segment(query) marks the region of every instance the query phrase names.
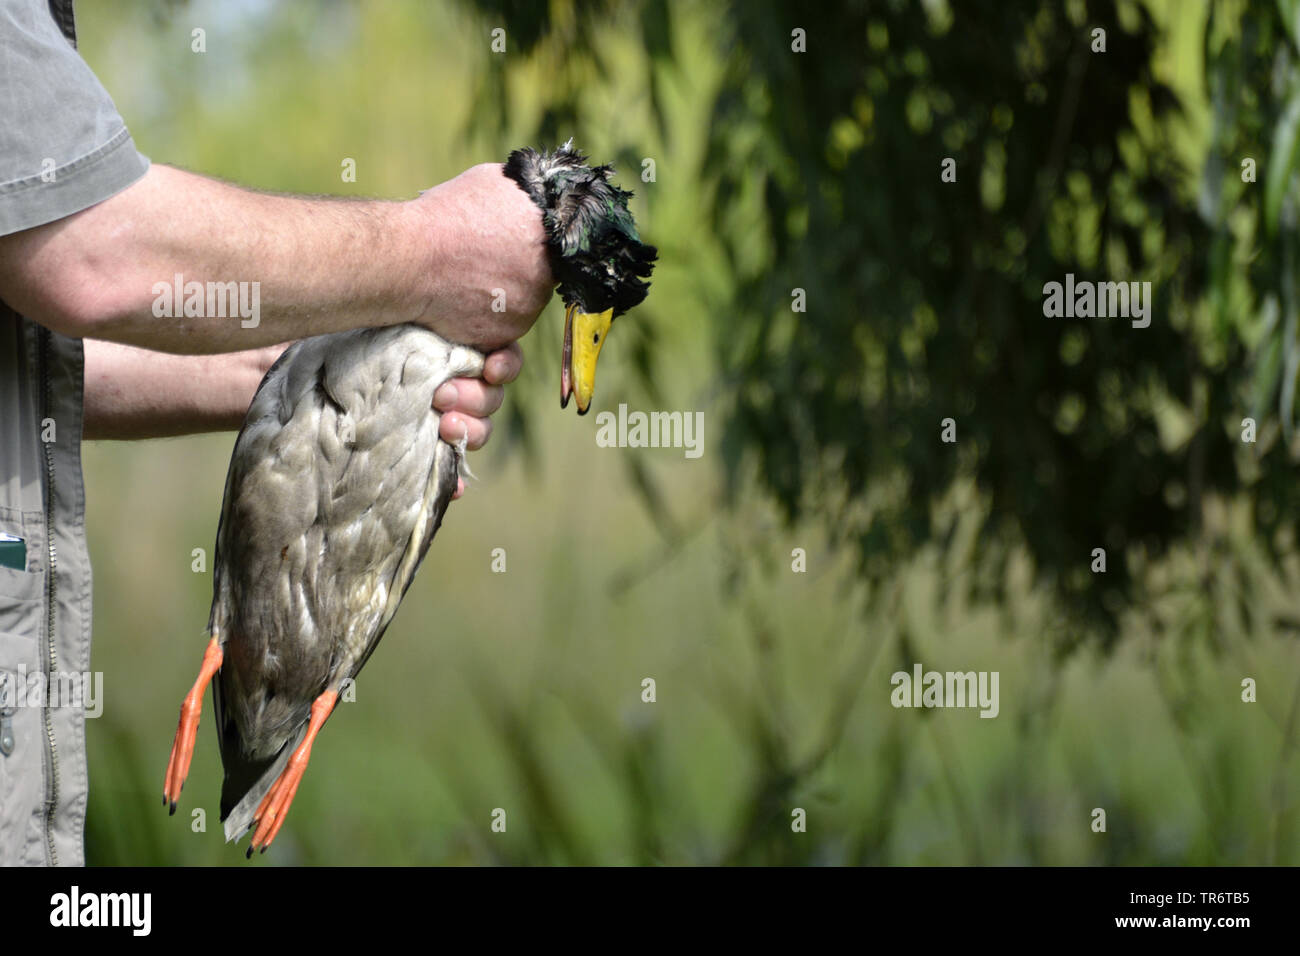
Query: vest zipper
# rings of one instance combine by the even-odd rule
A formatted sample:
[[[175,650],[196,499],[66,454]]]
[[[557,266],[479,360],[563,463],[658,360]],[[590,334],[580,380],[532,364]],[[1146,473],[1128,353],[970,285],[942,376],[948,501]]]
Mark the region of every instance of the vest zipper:
[[[54,534],[54,464],[51,443],[44,441],[42,435],[42,446],[45,458],[46,474],[44,503],[45,507],[45,532],[48,554],[46,637],[47,647],[46,668],[46,687],[51,686],[57,667],[57,656],[55,639],[57,583],[57,558]],[[56,741],[48,693],[44,697],[43,714],[47,741],[50,773],[48,783],[48,801],[45,818],[46,839],[50,865],[57,866],[58,861],[53,832],[54,817],[57,811],[59,791],[59,776]],[[42,421],[50,417],[51,391],[48,368],[51,348],[51,336],[47,329],[41,327],[39,336],[40,358],[40,382],[42,398]]]

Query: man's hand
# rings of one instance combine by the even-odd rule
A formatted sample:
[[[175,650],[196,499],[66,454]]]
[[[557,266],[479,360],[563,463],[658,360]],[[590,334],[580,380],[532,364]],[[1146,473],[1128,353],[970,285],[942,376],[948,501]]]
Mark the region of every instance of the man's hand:
[[[477,450],[487,442],[492,430],[490,418],[501,406],[504,396],[504,386],[516,379],[522,367],[522,351],[517,342],[512,342],[509,346],[488,355],[482,379],[454,379],[441,386],[434,394],[433,407],[443,413],[440,425],[440,436],[447,442],[457,444],[465,436],[468,449]],[[460,479],[455,497],[460,497],[466,488]]]
[[[522,351],[516,342],[487,356],[482,379],[455,378],[441,386],[434,394],[433,407],[443,413],[439,434],[445,441],[454,444],[467,437],[467,449],[478,450],[486,443],[491,434],[491,422],[489,417],[501,407],[504,396],[504,386],[517,378],[523,364]]]
[[[436,268],[431,270],[427,306],[417,320],[445,338],[486,350],[499,348],[525,334],[548,302],[555,283],[550,271],[545,244],[546,236],[539,209],[517,184],[504,175],[502,164],[480,164],[446,182],[423,192],[412,204],[427,221],[428,243]]]

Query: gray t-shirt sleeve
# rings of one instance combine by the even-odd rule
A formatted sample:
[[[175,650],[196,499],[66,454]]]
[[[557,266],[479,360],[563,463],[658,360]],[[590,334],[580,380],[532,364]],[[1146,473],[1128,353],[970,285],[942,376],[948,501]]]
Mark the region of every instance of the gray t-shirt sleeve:
[[[54,22],[47,0],[0,0],[0,236],[63,218],[102,201],[137,181],[148,170],[149,160],[138,152],[108,93]]]

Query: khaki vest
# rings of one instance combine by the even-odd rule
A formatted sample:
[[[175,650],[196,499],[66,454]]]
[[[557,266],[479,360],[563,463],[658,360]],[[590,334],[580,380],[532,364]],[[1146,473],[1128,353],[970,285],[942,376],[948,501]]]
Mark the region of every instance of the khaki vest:
[[[82,344],[27,321],[0,302],[0,531],[26,539],[27,570],[0,567],[0,772],[0,863],[11,865],[80,865],[87,795],[84,706],[71,706],[64,692],[52,707],[49,698],[90,671],[91,574],[84,533],[84,491],[81,472],[83,373]]]
[[[49,687],[81,679],[90,667],[91,573],[84,532],[84,496],[80,452],[83,406],[83,354],[81,342],[52,332],[22,318],[0,301],[0,531],[26,539],[26,571],[0,567],[0,865],[82,865],[87,786],[84,706],[50,705]],[[68,40],[74,42],[72,0],[50,0],[51,12]]]

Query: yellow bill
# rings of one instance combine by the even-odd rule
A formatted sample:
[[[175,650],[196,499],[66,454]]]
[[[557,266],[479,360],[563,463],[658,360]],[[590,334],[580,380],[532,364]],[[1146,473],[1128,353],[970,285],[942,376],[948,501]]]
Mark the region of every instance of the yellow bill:
[[[579,415],[588,412],[594,391],[595,370],[599,354],[612,324],[612,308],[599,313],[580,312],[576,304],[568,306],[566,313],[561,376],[561,408],[566,407],[570,396],[575,399]]]

